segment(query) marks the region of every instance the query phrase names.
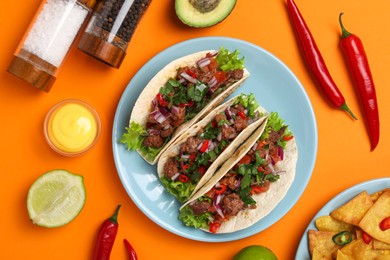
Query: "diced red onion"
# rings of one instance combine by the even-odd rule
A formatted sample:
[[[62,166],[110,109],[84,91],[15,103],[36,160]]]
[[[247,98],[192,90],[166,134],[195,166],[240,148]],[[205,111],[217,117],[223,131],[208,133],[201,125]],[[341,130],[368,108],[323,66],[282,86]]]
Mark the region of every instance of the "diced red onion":
[[[217,138],[218,141],[221,141],[222,139],[222,132],[219,132]]]
[[[180,111],[179,107],[173,105],[171,108],[171,110],[172,114],[177,115],[178,115],[179,111]]]
[[[268,166],[273,174],[276,175],[276,172],[274,168],[272,163],[269,163]]]
[[[227,119],[230,120],[232,119],[232,114],[230,110],[230,106],[225,109],[225,114]]]
[[[234,119],[230,119],[229,122],[230,124],[234,124]]]
[[[171,180],[175,181],[178,177],[180,174],[180,172],[178,172],[174,174],[171,178]]]
[[[252,150],[255,151],[256,151],[256,150],[258,146],[258,142],[257,142],[252,146]]]
[[[283,149],[279,144],[277,147],[277,153],[278,157],[282,160],[284,159],[284,153]]]
[[[207,152],[213,150],[216,146],[215,142],[209,141],[209,146],[208,144]]]
[[[186,72],[182,72],[180,75],[188,81],[195,84],[197,83],[197,79],[192,77],[188,74]]]
[[[214,85],[215,87],[217,83],[218,83],[216,78],[214,75],[207,84],[208,84],[210,89],[213,89]]]
[[[167,118],[170,117],[170,113],[167,108],[163,107],[159,107],[160,112]]]
[[[185,79],[183,78],[181,78],[177,81],[181,84],[185,82]]]
[[[162,123],[166,120],[166,117],[158,110],[153,110],[155,111],[151,112],[151,114],[156,121],[161,124]]]
[[[212,55],[213,57],[218,55],[218,51],[216,50],[215,50],[210,53],[211,57]]]
[[[190,157],[190,155],[186,154],[187,155],[182,154],[184,155],[181,155],[181,159],[188,160]]]
[[[238,135],[235,133],[233,133],[229,135],[229,139],[232,139],[236,137]]]
[[[214,186],[214,187],[219,188],[221,186],[220,182],[217,182]]]
[[[202,142],[197,146],[197,150],[200,150],[202,148],[203,144],[203,142]]]
[[[148,129],[148,133],[151,135],[160,135],[160,131],[156,129]]]
[[[152,101],[152,105],[154,109],[158,108],[158,103],[157,99],[153,99]]]
[[[198,68],[202,68],[210,64],[211,62],[210,58],[206,57],[207,58],[203,58],[197,62],[197,65],[200,67]]]
[[[219,215],[223,218],[224,218],[224,215],[220,206],[219,205],[222,199],[222,195],[220,194],[219,193],[213,201],[213,205]]]

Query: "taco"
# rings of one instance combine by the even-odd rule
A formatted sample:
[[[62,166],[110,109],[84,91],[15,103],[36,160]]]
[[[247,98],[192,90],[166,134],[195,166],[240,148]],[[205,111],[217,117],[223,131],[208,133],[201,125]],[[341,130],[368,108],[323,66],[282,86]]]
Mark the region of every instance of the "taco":
[[[211,233],[227,233],[237,231],[251,226],[271,212],[283,198],[294,180],[298,155],[297,147],[294,136],[290,130],[279,117],[277,113],[271,112],[266,123],[260,126],[244,144],[238,148],[234,154],[226,161],[207,183],[186,202],[180,209],[179,219],[187,226],[198,228]]]
[[[253,94],[248,95],[243,94],[232,98],[209,113],[205,118],[194,125],[179,138],[176,143],[162,154],[157,165],[157,169],[161,182],[168,192],[175,196],[179,202],[184,202],[190,198],[192,194],[202,187],[222,163],[232,155],[236,148],[252,134],[266,118],[266,114],[262,114],[257,110],[258,106]]]
[[[141,93],[135,104],[130,117],[130,123],[119,142],[126,144],[128,149],[137,150],[148,163],[155,164],[160,156],[181,134],[207,114],[213,108],[217,106],[236,89],[240,86],[250,74],[244,67],[244,57],[240,58],[237,50],[231,53],[222,47],[219,51],[209,50],[196,53],[174,60],[153,77]]]

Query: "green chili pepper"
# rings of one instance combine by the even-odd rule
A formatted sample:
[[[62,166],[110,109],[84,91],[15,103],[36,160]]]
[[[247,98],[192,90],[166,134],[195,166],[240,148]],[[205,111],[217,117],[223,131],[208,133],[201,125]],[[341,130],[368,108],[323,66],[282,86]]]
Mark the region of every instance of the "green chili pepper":
[[[343,231],[337,234],[332,237],[333,242],[338,245],[345,245],[351,242],[353,237],[352,233],[347,231]]]

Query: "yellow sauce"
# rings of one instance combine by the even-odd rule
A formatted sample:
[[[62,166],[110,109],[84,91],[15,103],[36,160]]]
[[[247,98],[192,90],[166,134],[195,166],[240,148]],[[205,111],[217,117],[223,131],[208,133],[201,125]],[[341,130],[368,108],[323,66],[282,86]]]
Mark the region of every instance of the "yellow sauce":
[[[49,120],[48,127],[48,136],[54,146],[64,152],[73,153],[80,152],[87,148],[91,145],[97,136],[98,130],[98,124],[92,112],[82,105],[74,103],[69,103],[60,107],[54,112]]]

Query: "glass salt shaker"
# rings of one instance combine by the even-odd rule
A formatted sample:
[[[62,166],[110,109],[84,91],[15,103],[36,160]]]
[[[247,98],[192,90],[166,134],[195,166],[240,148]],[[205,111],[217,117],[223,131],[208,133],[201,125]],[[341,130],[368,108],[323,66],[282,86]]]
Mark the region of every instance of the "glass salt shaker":
[[[44,0],[41,4],[23,38],[16,50],[12,60],[7,70],[17,77],[45,92],[49,92],[56,79],[58,71],[76,36],[88,16],[91,12],[96,0]]]
[[[126,54],[126,50],[136,28],[139,22],[152,0],[103,0],[96,5],[94,12],[79,42],[78,48],[97,59],[115,68],[119,68]]]

